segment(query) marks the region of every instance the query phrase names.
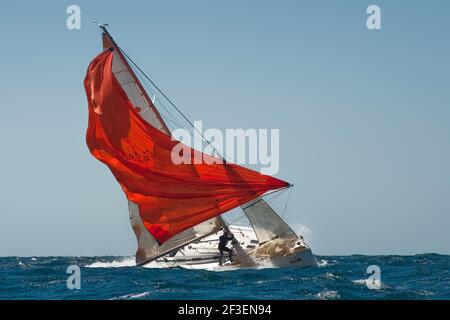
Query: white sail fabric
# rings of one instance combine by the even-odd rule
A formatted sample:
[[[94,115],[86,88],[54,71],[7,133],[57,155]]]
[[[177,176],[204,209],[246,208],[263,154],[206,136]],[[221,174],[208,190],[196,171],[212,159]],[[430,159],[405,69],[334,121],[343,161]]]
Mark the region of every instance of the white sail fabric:
[[[156,258],[164,255],[191,242],[215,232],[219,231],[222,226],[222,219],[218,218],[213,218],[180,233],[170,239],[160,246],[158,243],[145,227],[140,217],[139,208],[135,203],[128,201],[130,221],[138,242],[138,248],[136,254],[136,260],[137,264],[150,261]],[[103,32],[103,49],[113,48],[113,60],[112,71],[132,104],[139,112],[144,119],[150,124],[165,133],[170,135],[170,131],[153,103],[150,99],[131,68],[123,55],[111,37],[107,34]]]
[[[242,206],[242,208],[248,218],[254,229],[260,245],[272,240],[277,239],[289,240],[298,238],[297,234],[285,223],[282,219],[262,198],[258,197]]]
[[[222,226],[218,218],[214,218],[206,221],[194,227],[188,229],[176,235],[164,243],[160,246],[157,242],[146,229],[143,224],[139,214],[139,208],[134,202],[129,201],[130,222],[138,240],[138,249],[136,253],[136,261],[138,265],[152,260],[186,245],[191,242],[215,232],[219,231]]]

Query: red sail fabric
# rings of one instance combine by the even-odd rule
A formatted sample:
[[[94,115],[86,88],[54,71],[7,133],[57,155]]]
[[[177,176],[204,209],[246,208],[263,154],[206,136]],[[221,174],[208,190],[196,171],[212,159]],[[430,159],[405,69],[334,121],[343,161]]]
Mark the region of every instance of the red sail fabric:
[[[174,164],[171,159],[172,148],[180,142],[172,140],[170,136],[148,124],[134,108],[112,72],[113,53],[107,49],[95,58],[89,66],[84,83],[89,105],[89,121],[86,138],[88,147],[93,156],[108,166],[124,191],[128,199],[139,206],[141,218],[146,228],[157,241],[161,244],[180,232],[241,205],[270,190],[284,187],[289,184],[283,181],[234,164],[206,164],[210,162],[199,164]],[[198,151],[191,149],[191,159]],[[211,156],[203,154],[204,158]]]

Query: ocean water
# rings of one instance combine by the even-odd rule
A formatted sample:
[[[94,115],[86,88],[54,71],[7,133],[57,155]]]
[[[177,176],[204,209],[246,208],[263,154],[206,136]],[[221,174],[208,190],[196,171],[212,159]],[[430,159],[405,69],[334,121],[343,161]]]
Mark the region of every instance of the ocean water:
[[[154,269],[135,267],[133,257],[12,257],[0,258],[0,299],[450,299],[450,256],[433,254],[410,256],[362,256],[364,255],[318,257],[319,267],[294,269],[290,268],[283,269],[267,268],[252,270],[241,270],[218,272],[177,268],[171,269]],[[369,290],[366,284],[367,269],[371,265],[380,266],[381,274],[380,290]],[[67,267],[74,264],[80,267],[80,290],[67,288]]]

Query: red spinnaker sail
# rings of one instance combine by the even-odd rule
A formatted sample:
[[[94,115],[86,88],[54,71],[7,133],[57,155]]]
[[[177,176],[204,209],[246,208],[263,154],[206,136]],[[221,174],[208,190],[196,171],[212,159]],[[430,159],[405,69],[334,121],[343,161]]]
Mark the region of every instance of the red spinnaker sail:
[[[139,114],[129,100],[112,72],[113,53],[107,49],[95,58],[89,66],[84,83],[89,105],[89,121],[86,138],[88,147],[93,156],[108,166],[121,186],[128,199],[139,206],[141,218],[146,228],[160,244],[184,230],[241,205],[270,190],[282,188],[289,184],[283,181],[234,164],[192,164],[174,164],[171,159],[172,148],[179,143],[166,134],[148,124]],[[189,148],[193,160],[195,150]]]

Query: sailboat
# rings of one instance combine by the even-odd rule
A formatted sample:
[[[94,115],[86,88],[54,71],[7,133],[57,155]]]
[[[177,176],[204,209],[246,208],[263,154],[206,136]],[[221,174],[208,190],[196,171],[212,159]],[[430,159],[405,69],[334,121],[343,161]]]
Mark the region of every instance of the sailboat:
[[[317,265],[315,257],[301,235],[297,235],[275,211],[264,198],[269,193],[292,188],[291,184],[226,161],[212,164],[173,164],[170,160],[170,152],[178,141],[173,141],[170,130],[155,102],[155,95],[151,98],[138,76],[138,70],[178,112],[182,113],[117,44],[107,29],[107,25],[100,25],[104,50],[90,63],[84,83],[89,105],[89,121],[86,139],[91,154],[109,167],[127,197],[130,223],[137,239],[137,249],[135,257],[137,266],[166,268],[175,267],[221,270],[266,266],[285,267],[304,267]],[[232,245],[235,258],[219,265],[218,240],[224,232],[233,233],[235,240]],[[240,206],[251,226],[229,225],[222,215]],[[193,158],[199,151],[189,149]],[[199,154],[204,157],[213,157],[205,154]]]

